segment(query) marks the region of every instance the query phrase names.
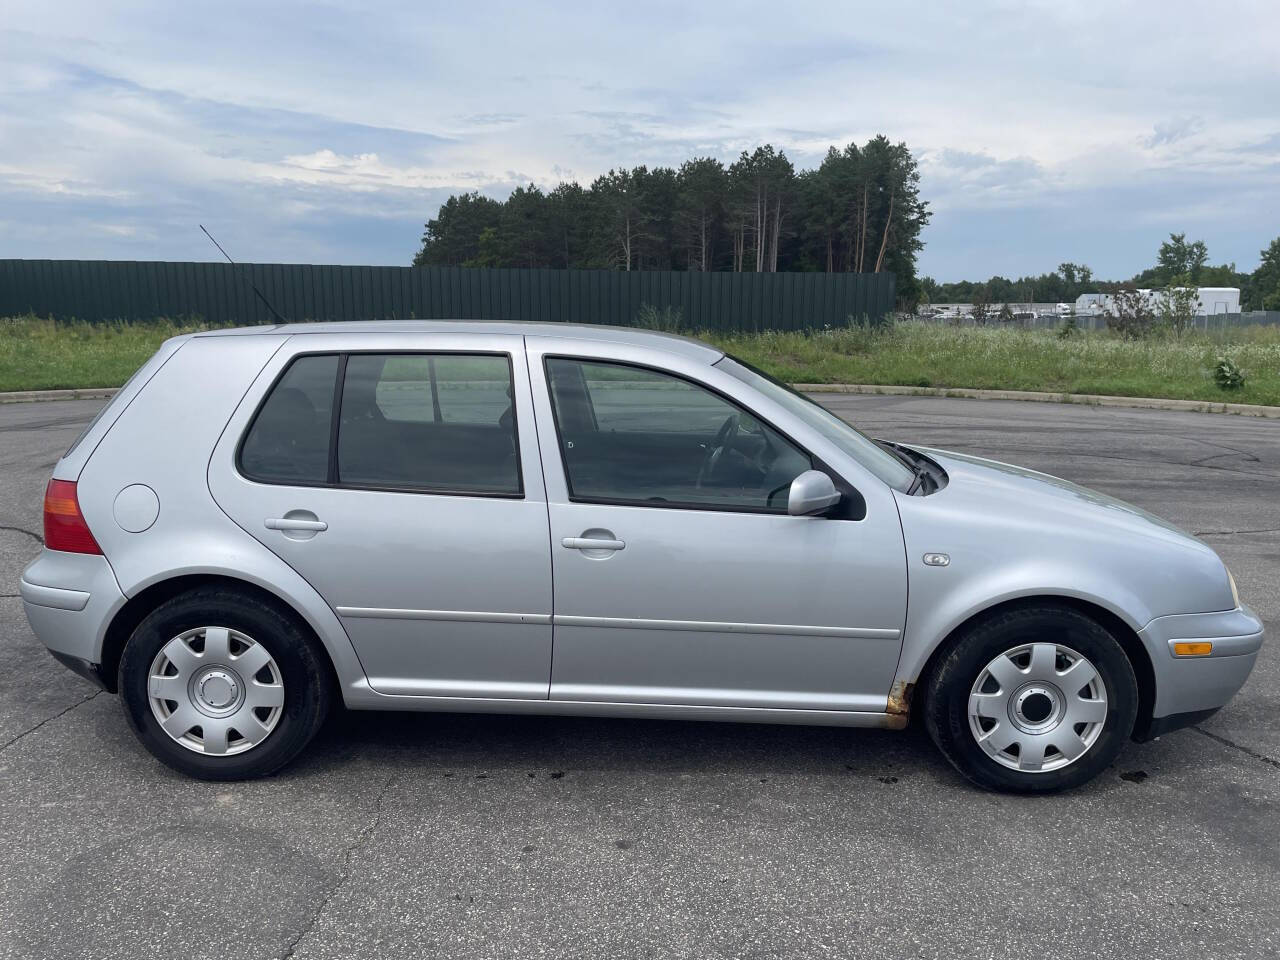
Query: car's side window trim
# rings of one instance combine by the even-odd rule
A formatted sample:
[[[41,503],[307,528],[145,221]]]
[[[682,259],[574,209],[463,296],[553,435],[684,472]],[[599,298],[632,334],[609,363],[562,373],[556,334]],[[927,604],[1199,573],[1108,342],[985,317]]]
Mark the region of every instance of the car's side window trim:
[[[237,474],[247,481],[262,485],[375,492],[404,493],[422,496],[443,496],[517,500],[525,499],[524,462],[520,446],[520,422],[516,399],[517,390],[513,355],[511,351],[450,349],[437,350],[372,349],[340,351],[328,350],[298,352],[291,356],[262,395],[237,442],[234,455],[234,466]],[[490,491],[443,489],[381,484],[366,484],[341,481],[337,460],[341,413],[341,403],[348,357],[360,355],[395,356],[452,356],[501,357],[506,360],[512,395],[512,436],[514,444],[516,476],[516,491]],[[258,477],[245,468],[242,461],[244,446],[265,406],[281,381],[297,361],[308,357],[336,357],[338,361],[329,429],[329,448],[325,481],[279,480]]]
[[[788,516],[785,511],[739,504],[719,504],[666,500],[659,502],[639,500],[579,496],[575,494],[566,456],[558,406],[551,386],[552,378],[548,361],[565,360],[581,364],[592,363],[628,367],[677,379],[708,392],[735,408],[744,412],[777,434],[809,460],[812,468],[827,473],[848,501],[848,508],[833,519],[861,520],[865,515],[865,502],[860,493],[820,458],[764,417],[715,387],[675,371],[641,363],[597,356],[584,356],[558,352],[544,354],[542,358],[544,385],[550,405],[567,495],[570,502],[576,503],[656,509],[678,509],[782,517]]]
[[[331,486],[338,486],[338,446],[341,417],[341,408],[345,383],[348,354],[339,354],[335,379],[330,424],[328,457],[326,483]]]

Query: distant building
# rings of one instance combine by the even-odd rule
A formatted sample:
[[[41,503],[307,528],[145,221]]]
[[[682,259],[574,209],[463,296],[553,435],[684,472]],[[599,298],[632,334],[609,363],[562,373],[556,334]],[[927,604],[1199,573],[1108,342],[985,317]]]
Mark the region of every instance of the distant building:
[[[1240,288],[1218,287],[1196,288],[1197,295],[1196,316],[1209,316],[1221,314],[1232,314],[1240,312]],[[1105,313],[1112,303],[1112,295],[1099,293],[1087,293],[1078,297],[1075,303],[1075,313],[1079,316],[1096,316]],[[1158,309],[1163,291],[1148,289],[1138,289],[1152,311]]]
[[[1042,319],[1065,316],[1071,311],[1073,305],[1066,303],[1044,302],[993,302],[986,305],[987,322],[997,323],[1004,308],[1007,305],[1014,321],[1020,324],[1031,324]],[[945,303],[925,305],[920,308],[919,315],[924,318],[952,321],[971,319],[974,313],[974,303]]]

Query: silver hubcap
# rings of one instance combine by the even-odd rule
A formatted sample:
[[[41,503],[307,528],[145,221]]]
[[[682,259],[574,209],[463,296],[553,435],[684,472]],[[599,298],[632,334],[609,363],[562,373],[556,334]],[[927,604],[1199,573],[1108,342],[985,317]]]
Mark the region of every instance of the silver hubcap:
[[[247,751],[262,742],[278,724],[284,706],[284,689],[279,667],[264,647],[243,633],[224,627],[209,626],[189,630],[170,640],[153,659],[148,678],[149,701],[154,717],[168,736],[189,750],[208,755],[231,755]]]
[[[971,732],[986,754],[1004,766],[1017,771],[1036,773],[1061,769],[1083,756],[1102,733],[1108,711],[1105,686],[1095,667],[1083,656],[1065,645],[1044,642],[1021,645],[999,655],[982,670],[972,688],[967,709]]]

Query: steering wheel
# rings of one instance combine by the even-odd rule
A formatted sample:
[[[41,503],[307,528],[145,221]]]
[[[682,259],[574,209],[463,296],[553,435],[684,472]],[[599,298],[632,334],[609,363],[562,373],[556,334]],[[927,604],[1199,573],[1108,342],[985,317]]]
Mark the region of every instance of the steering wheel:
[[[735,413],[728,416],[717,432],[708,450],[699,471],[696,483],[696,488],[701,488],[712,479],[731,440],[737,433],[741,419],[739,414]]]

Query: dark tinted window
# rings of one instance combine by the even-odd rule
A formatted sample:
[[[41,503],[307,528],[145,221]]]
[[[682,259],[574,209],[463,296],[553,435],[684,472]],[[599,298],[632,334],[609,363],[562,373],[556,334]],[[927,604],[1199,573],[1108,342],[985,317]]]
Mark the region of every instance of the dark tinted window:
[[[338,361],[335,355],[299,357],[292,362],[259,411],[245,439],[241,452],[241,469],[250,478],[276,483],[324,483],[327,478],[332,407]]]
[[[506,355],[417,354],[357,355],[348,358],[342,397],[338,449],[338,481],[344,484],[448,492],[513,495],[521,493],[510,362]]]
[[[742,408],[706,388],[661,372],[619,364],[551,358],[546,361],[564,461],[573,498],[660,506],[664,504],[785,512],[788,491],[793,478],[812,467],[810,458],[786,439]]]

